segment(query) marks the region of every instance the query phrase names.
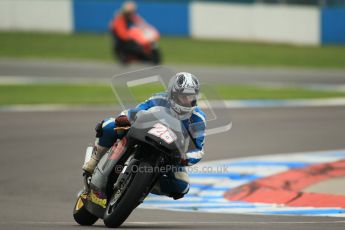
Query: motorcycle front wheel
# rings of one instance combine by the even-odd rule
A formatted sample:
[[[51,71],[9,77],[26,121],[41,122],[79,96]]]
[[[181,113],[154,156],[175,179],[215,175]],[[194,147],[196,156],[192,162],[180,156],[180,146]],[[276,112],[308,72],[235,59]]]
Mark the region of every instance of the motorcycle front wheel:
[[[153,170],[147,170],[153,166],[146,162],[141,162],[136,173],[133,173],[127,177],[127,181],[123,183],[127,186],[118,188],[114,193],[108,203],[104,216],[104,223],[107,227],[114,228],[119,227],[127,218],[130,214],[138,205],[143,198],[148,194],[152,184],[154,176]]]

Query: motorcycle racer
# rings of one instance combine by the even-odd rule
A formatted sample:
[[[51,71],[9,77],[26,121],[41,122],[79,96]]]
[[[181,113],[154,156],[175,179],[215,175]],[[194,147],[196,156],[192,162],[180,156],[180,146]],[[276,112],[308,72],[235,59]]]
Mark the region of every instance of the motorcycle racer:
[[[157,183],[153,188],[151,192],[160,195],[166,195],[178,199],[183,197],[189,191],[189,178],[184,166],[190,166],[196,164],[202,159],[204,152],[204,146],[206,122],[206,117],[204,113],[197,104],[200,88],[198,79],[193,74],[185,72],[180,72],[171,78],[168,87],[167,92],[155,94],[147,100],[139,105],[135,108],[123,112],[116,118],[108,118],[97,124],[96,129],[96,137],[97,137],[91,159],[83,165],[83,170],[87,173],[92,174],[97,164],[104,154],[113,146],[117,139],[121,139],[130,127],[130,123],[135,117],[136,113],[142,110],[147,110],[156,106],[162,106],[170,109],[173,114],[181,121],[192,137],[193,143],[187,152],[183,154],[179,162],[179,170],[164,173],[159,179]]]
[[[134,1],[125,1],[122,6],[120,10],[109,23],[109,27],[113,40],[113,53],[115,57],[118,57],[119,61],[123,64],[129,64],[130,60],[127,56],[132,56],[136,57],[140,60],[145,61],[150,61],[152,58],[152,52],[146,52],[145,48],[134,39],[131,33],[131,28],[136,27],[146,26],[148,25],[142,17],[136,12],[137,6]],[[155,64],[159,64],[159,59],[155,60]]]

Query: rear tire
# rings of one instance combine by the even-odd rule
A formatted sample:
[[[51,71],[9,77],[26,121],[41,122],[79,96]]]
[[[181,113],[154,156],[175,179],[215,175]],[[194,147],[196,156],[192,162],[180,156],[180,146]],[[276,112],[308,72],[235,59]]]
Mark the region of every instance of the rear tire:
[[[98,219],[99,218],[95,216],[89,212],[86,208],[84,204],[85,200],[81,197],[84,195],[85,197],[85,194],[83,194],[79,196],[76,203],[74,207],[73,214],[74,220],[79,224],[83,226],[90,226],[94,224]]]
[[[159,65],[161,62],[161,55],[159,50],[157,49],[153,49],[151,55],[151,60],[154,65]]]
[[[120,226],[127,218],[133,210],[137,207],[140,202],[140,199],[147,195],[151,187],[152,181],[154,174],[153,170],[143,170],[148,167],[153,167],[149,163],[141,162],[138,168],[138,172],[134,176],[134,177],[126,189],[124,189],[123,193],[120,197],[118,201],[112,207],[111,202],[117,192],[115,191],[112,197],[108,203],[104,216],[104,223],[107,227],[112,228],[116,228]]]

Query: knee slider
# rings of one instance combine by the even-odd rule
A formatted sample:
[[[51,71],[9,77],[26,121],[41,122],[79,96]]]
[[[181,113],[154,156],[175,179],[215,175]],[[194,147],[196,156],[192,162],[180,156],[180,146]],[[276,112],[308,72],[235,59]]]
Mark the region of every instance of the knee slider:
[[[179,184],[179,190],[180,188],[179,193],[180,193],[184,195],[188,193],[190,187],[189,183],[182,181],[180,181]]]
[[[178,181],[178,186],[175,187],[176,190],[170,195],[174,200],[180,199],[184,197],[184,195],[188,193],[189,189],[189,183],[188,183],[184,181]]]

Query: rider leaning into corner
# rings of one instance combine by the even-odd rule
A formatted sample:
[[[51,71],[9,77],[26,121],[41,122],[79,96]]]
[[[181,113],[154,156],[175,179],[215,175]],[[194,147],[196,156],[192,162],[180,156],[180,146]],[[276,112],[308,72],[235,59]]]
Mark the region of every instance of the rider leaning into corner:
[[[137,7],[134,1],[125,1],[122,6],[120,10],[114,17],[112,21],[110,21],[109,28],[113,37],[113,47],[114,55],[117,56],[122,63],[125,64],[127,63],[126,57],[123,54],[125,53],[134,55],[138,57],[142,60],[148,60],[147,54],[144,52],[142,47],[130,38],[129,28],[130,30],[131,26],[137,25],[146,22],[137,14],[136,9]]]
[[[135,108],[123,112],[116,118],[109,118],[104,120],[96,126],[96,139],[93,153],[91,159],[83,166],[83,170],[87,173],[92,174],[97,164],[103,155],[113,146],[117,139],[121,139],[125,132],[118,128],[130,126],[130,122],[138,111],[143,110],[147,110],[155,106],[161,106],[169,108],[176,117],[180,119],[188,131],[194,123],[193,129],[197,128],[199,130],[193,130],[202,133],[193,139],[195,145],[189,149],[187,153],[183,155],[179,163],[180,169],[163,174],[150,192],[159,195],[164,195],[178,199],[183,197],[189,191],[189,178],[184,166],[190,166],[199,162],[203,156],[204,152],[203,150],[204,144],[206,123],[204,112],[197,106],[197,102],[199,95],[199,80],[193,75],[186,72],[180,72],[171,78],[168,87],[167,92],[163,93],[159,93],[154,95],[144,102],[140,104]]]

